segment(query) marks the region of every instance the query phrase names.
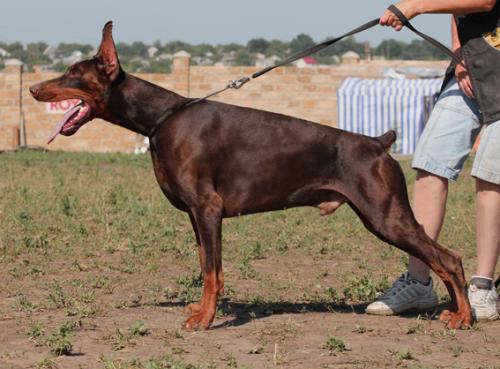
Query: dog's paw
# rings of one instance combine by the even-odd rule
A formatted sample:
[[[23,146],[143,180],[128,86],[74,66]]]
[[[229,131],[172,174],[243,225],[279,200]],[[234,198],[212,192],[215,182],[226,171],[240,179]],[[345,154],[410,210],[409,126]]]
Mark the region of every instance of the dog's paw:
[[[452,313],[450,310],[443,310],[439,317],[439,320],[446,323],[450,321]]]
[[[212,314],[208,314],[203,312],[199,312],[199,313],[192,314],[186,321],[184,327],[188,330],[195,330],[199,329],[204,330],[209,328],[211,323],[212,323],[214,317]]]
[[[202,308],[201,309],[201,304],[197,303],[190,303],[186,308],[186,314],[192,315],[193,314],[197,314],[201,312]]]
[[[460,329],[467,329],[471,327],[472,323],[472,318],[471,314],[463,313],[458,313],[460,312],[455,313],[448,310],[444,310],[440,316],[440,320],[446,323],[447,328],[455,330]]]

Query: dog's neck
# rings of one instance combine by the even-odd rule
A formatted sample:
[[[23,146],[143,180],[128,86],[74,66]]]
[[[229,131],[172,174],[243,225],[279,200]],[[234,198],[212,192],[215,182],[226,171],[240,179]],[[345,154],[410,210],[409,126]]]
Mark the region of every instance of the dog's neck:
[[[105,119],[113,123],[145,136],[149,136],[175,112],[190,100],[149,82],[124,72],[123,80],[118,84],[113,87],[107,102],[107,108],[110,114]]]

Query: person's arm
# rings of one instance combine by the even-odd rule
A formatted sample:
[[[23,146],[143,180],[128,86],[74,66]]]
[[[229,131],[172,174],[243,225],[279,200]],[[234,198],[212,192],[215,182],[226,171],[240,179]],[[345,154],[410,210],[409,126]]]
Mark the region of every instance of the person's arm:
[[[463,62],[455,66],[455,76],[459,86],[462,92],[468,97],[472,99],[475,97],[474,92],[469,73]],[[458,33],[457,21],[455,15],[452,15],[451,27],[452,43],[452,49],[454,53],[462,59],[461,45]]]
[[[451,20],[451,25],[452,51],[456,53],[459,53],[461,48],[461,44],[458,33],[457,20],[455,15],[452,15]],[[461,57],[461,52],[460,54],[456,54],[460,57]]]
[[[481,12],[488,12],[492,10],[496,3],[496,0],[403,0],[396,4],[395,4],[409,20],[420,14],[431,13],[440,13],[465,14]],[[402,29],[403,25],[392,11],[387,10],[380,19],[380,24],[384,26],[390,26],[394,28],[398,31]]]

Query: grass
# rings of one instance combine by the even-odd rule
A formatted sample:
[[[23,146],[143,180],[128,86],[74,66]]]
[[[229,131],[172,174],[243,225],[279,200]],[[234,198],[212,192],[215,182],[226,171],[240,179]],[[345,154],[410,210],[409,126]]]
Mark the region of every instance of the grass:
[[[409,349],[404,349],[402,350],[391,350],[389,351],[390,355],[394,357],[399,362],[407,360],[416,360],[415,356],[411,353]]]
[[[27,151],[0,154],[0,279],[0,293],[9,304],[0,308],[0,314],[20,316],[26,339],[56,355],[72,353],[73,347],[79,348],[80,328],[62,323],[69,317],[85,326],[108,313],[140,306],[175,306],[198,300],[200,296],[201,279],[195,238],[187,215],[173,208],[166,200],[156,184],[149,157],[115,154],[93,154]],[[223,220],[223,254],[226,284],[226,297],[232,302],[218,308],[218,319],[228,316],[239,316],[234,303],[244,304],[249,319],[281,312],[333,311],[338,305],[358,305],[372,300],[388,286],[391,280],[405,269],[406,255],[372,236],[348,207],[344,205],[332,216],[320,217],[317,209],[301,208]],[[114,359],[110,355],[128,350],[138,340],[158,338],[163,342],[175,341],[176,347],[191,336],[173,329],[151,325],[144,316],[133,321],[115,322],[106,328],[109,339],[102,341],[110,348],[100,363],[102,368],[159,368],[176,367],[197,368],[199,364],[186,364],[184,359],[166,355],[149,361]],[[466,272],[469,276],[475,264],[474,201],[473,180],[467,178],[451,185],[447,216],[441,239],[441,243],[463,254]],[[277,351],[276,357],[282,354],[282,346],[301,335],[300,330],[293,322],[271,324],[253,335],[258,340],[245,351],[253,354]],[[241,367],[239,359],[221,351],[220,367]],[[351,325],[348,330],[364,337],[378,332],[367,325]],[[427,328],[418,319],[415,324],[408,324],[405,333],[423,335]],[[342,345],[330,337],[324,347],[329,351],[342,352]],[[410,187],[415,175],[406,160],[402,164]],[[37,367],[48,368],[56,365],[52,359],[41,358]],[[44,314],[58,316],[55,323],[48,318],[40,322],[36,316]],[[411,360],[406,353],[393,352],[392,356],[399,360]],[[443,286],[437,285],[442,298],[448,296]],[[434,333],[449,337],[452,332]]]
[[[72,352],[73,346],[71,338],[72,338],[72,332],[80,326],[81,322],[77,321],[68,321],[63,324],[50,335],[45,338],[45,344],[50,350],[54,354],[58,356],[64,355],[68,355]]]
[[[49,358],[44,358],[37,362],[37,364],[36,368],[39,369],[57,369],[58,367],[56,363],[53,359]]]
[[[328,350],[331,354],[344,352],[349,350],[348,349],[344,341],[338,338],[334,337],[329,337],[323,346],[323,348]]]
[[[136,340],[140,337],[146,336],[150,333],[149,329],[146,327],[144,322],[139,320],[132,323],[128,329],[128,333],[123,333],[117,326],[114,333],[105,338],[112,343],[113,350],[118,351],[130,346],[136,345]]]
[[[150,359],[146,361],[143,361],[139,359],[134,359],[126,361],[120,359],[116,360],[103,357],[100,360],[103,365],[102,369],[206,369],[204,368],[210,369],[209,367],[203,367],[196,364],[193,364],[178,360],[169,354],[164,354],[158,358]],[[216,369],[214,366],[211,369]]]
[[[159,256],[166,254],[171,258],[188,263],[196,270],[194,238],[185,214],[174,210],[164,199],[155,182],[148,156],[22,152],[1,154],[0,160],[3,170],[0,186],[2,197],[0,201],[0,243],[1,247],[0,262],[9,263],[9,272],[19,277],[52,274],[53,262],[64,255],[75,269],[94,269],[132,274],[160,266],[153,262]],[[224,244],[242,244],[246,247],[232,247],[224,249],[224,255],[235,263],[242,277],[252,279],[261,277],[255,267],[261,260],[293,250],[304,251],[316,258],[337,253],[340,247],[344,252],[354,249],[361,239],[379,243],[364,231],[363,226],[346,206],[332,217],[319,218],[315,210],[305,208],[225,220]],[[452,186],[446,225],[442,237],[443,243],[468,255],[474,255],[474,231],[471,226],[473,197],[470,180]],[[358,290],[353,297],[372,298],[378,286],[366,286],[365,291]],[[114,255],[117,251],[121,257],[98,259],[96,254],[102,252]],[[377,251],[381,256],[392,255],[395,250],[385,247]],[[368,261],[362,256],[358,263],[359,268],[370,268]],[[413,176],[404,162],[410,184]],[[371,282],[361,281],[365,286]]]

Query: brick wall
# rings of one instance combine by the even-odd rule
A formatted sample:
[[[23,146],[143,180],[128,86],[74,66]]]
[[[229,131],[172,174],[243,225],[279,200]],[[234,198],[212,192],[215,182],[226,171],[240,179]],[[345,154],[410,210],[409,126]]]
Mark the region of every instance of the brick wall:
[[[19,134],[18,130],[20,118],[20,108],[21,64],[19,63],[7,62],[5,67],[0,73],[0,150],[5,149],[9,149],[17,147],[19,143]]]
[[[352,76],[374,78],[380,78],[384,69],[391,67],[424,67],[444,69],[446,62],[400,61],[362,61],[356,64],[344,64],[334,67],[318,67],[304,68],[286,67],[275,70],[249,83],[239,90],[228,91],[214,98],[214,100],[291,115],[336,127],[337,115],[337,89],[345,78]],[[0,73],[0,150],[15,149],[19,143],[19,123],[21,119],[21,105],[26,125],[26,137],[28,145],[47,147],[46,140],[53,126],[61,116],[47,113],[45,104],[36,101],[29,95],[28,86],[47,79],[54,78],[57,74],[41,73],[21,73],[21,67],[14,62],[7,65]],[[172,74],[138,74],[139,77],[186,96],[199,97],[221,88],[230,80],[251,74],[259,69],[246,67],[189,67],[189,55],[181,52],[174,57]],[[142,141],[141,137],[120,127],[96,119],[83,127],[72,137],[59,136],[49,147],[53,150],[106,152],[133,152],[135,147]]]

